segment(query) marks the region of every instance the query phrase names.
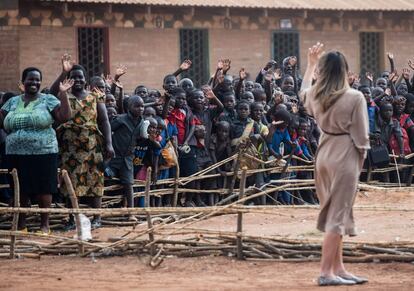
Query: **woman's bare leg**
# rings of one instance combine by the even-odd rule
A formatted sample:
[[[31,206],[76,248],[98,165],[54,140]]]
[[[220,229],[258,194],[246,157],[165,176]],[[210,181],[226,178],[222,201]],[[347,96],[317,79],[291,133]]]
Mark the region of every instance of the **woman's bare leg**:
[[[333,266],[333,271],[335,275],[340,277],[343,279],[354,281],[357,284],[362,284],[368,282],[368,279],[363,277],[358,277],[354,275],[346,270],[343,261],[343,239],[341,235],[338,249]]]
[[[101,208],[102,201],[102,197],[91,197],[90,200],[90,207],[95,208]],[[96,220],[100,221],[101,217],[98,213],[97,215],[94,215],[94,220]]]
[[[52,195],[50,194],[41,194],[43,195],[38,195],[37,198],[39,205],[40,208],[49,208],[51,207],[52,199]],[[41,213],[40,215],[41,219],[41,223],[40,230],[44,233],[48,233],[49,231],[49,214],[47,213]]]
[[[322,249],[321,268],[321,276],[323,277],[332,278],[336,276],[334,272],[334,266],[336,265],[336,261],[338,252],[339,245],[342,237],[338,234],[330,232],[325,233]]]
[[[333,268],[334,272],[334,274],[343,277],[348,277],[352,274],[347,271],[344,265],[343,260],[343,238],[341,235],[341,238],[337,254],[335,259]]]
[[[129,208],[133,208],[134,206],[134,199],[133,186],[128,184],[126,185],[124,185],[124,191],[126,196],[127,202],[127,207]],[[137,218],[133,215],[129,215],[128,218],[129,220],[133,221],[137,221]]]

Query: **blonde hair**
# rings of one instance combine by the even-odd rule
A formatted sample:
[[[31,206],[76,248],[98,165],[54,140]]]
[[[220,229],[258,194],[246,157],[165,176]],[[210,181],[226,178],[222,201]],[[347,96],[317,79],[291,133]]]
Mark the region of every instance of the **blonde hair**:
[[[318,66],[318,77],[313,89],[314,97],[320,104],[323,112],[327,111],[349,88],[347,76],[348,72],[348,64],[345,57],[342,53],[335,51],[324,54],[320,59]]]

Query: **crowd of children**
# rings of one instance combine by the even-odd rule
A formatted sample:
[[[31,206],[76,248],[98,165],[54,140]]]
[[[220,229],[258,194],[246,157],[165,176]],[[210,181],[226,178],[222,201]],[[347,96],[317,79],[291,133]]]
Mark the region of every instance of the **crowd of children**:
[[[308,115],[299,98],[301,82],[295,55],[284,59],[280,64],[273,60],[260,69],[255,79],[242,68],[235,77],[231,69],[231,61],[227,59],[218,61],[214,75],[200,88],[195,87],[190,78],[180,78],[180,74],[190,69],[192,65],[191,60],[185,60],[177,71],[164,77],[161,91],[139,84],[131,94],[125,93],[120,78],[128,72],[125,66],[118,67],[113,78],[96,76],[89,81],[90,90],[95,90],[105,95],[105,105],[112,132],[112,145],[115,156],[105,162],[105,176],[117,178],[122,185],[127,207],[143,206],[143,201],[133,198],[134,188],[134,179],[146,180],[147,168],[151,167],[152,182],[169,178],[190,176],[216,163],[231,157],[240,150],[240,144],[249,155],[255,157],[240,162],[250,169],[263,169],[269,165],[293,165],[298,166],[311,164],[317,152],[320,130],[312,117]],[[363,94],[366,99],[372,148],[382,147],[385,161],[392,154],[402,160],[414,150],[414,123],[411,118],[414,113],[414,78],[410,78],[410,69],[414,71],[414,64],[410,61],[407,68],[401,69],[400,74],[394,69],[393,54],[387,54],[393,70],[382,72],[376,80],[369,71],[361,77],[349,72],[349,85]],[[252,201],[257,204],[289,204],[318,203],[315,194],[311,189],[291,192],[284,191]],[[232,178],[227,174],[233,170],[235,162],[231,161],[211,171],[221,177],[195,181],[185,185],[189,188],[207,190],[228,188]],[[311,179],[313,173],[304,171],[275,173],[260,171],[247,177],[247,185],[260,189],[280,178]],[[198,206],[213,205],[219,202],[222,196],[215,194],[196,193],[192,191],[181,196],[178,202],[183,206]],[[170,194],[151,202],[158,206],[172,206]],[[381,165],[374,153],[378,150],[371,153],[366,164],[368,168]],[[16,93],[2,93],[2,105]],[[7,133],[3,131],[0,139],[2,154]]]

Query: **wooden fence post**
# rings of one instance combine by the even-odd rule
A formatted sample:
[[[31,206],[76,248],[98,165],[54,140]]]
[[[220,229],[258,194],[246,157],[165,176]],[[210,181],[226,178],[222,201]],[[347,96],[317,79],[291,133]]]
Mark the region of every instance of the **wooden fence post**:
[[[145,205],[144,203],[145,208],[149,208],[150,206],[150,193],[151,179],[151,175],[152,171],[151,167],[148,167],[147,170],[146,178],[145,191]],[[147,215],[147,219],[148,229],[152,229],[152,225],[151,216],[149,212],[147,212],[146,217]],[[150,250],[150,254],[152,258],[155,254],[155,245],[151,243]],[[153,231],[149,231],[149,238],[150,242],[154,242],[154,236]]]
[[[243,251],[242,236],[242,212],[239,212],[237,216],[237,257],[240,261],[244,259]],[[244,197],[246,181],[247,169],[246,167],[243,167],[241,175],[240,183],[239,200],[243,198]]]
[[[177,160],[176,170],[175,172],[174,185],[173,194],[172,207],[177,207],[178,199],[178,189],[179,185],[178,184],[180,173],[180,168]]]
[[[14,187],[14,207],[20,207],[20,190],[18,174],[16,169],[12,169],[11,174],[13,179]],[[10,254],[10,259],[14,259],[15,257],[15,249],[16,237],[15,235],[11,235]],[[14,213],[13,215],[12,230],[13,232],[17,230],[19,219],[19,213]]]
[[[73,185],[71,181],[68,173],[66,170],[62,170],[61,173],[68,191],[71,202],[72,208],[77,209],[79,209],[79,206],[75,191],[74,190]],[[84,246],[81,242],[82,238],[82,230],[79,213],[75,213],[77,214],[74,214],[77,232],[77,235],[79,243],[79,254],[83,256],[84,250]]]

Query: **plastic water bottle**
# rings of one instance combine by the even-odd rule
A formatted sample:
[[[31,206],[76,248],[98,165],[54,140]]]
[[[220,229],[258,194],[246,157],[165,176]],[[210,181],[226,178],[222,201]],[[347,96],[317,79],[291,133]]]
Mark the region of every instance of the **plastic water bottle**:
[[[79,214],[80,223],[81,227],[81,240],[83,241],[87,241],[92,239],[91,230],[91,223],[89,219],[83,214]],[[75,237],[76,240],[78,238],[77,233],[74,237]]]
[[[284,144],[282,141],[279,145],[279,152],[282,157],[283,157],[284,153]]]

